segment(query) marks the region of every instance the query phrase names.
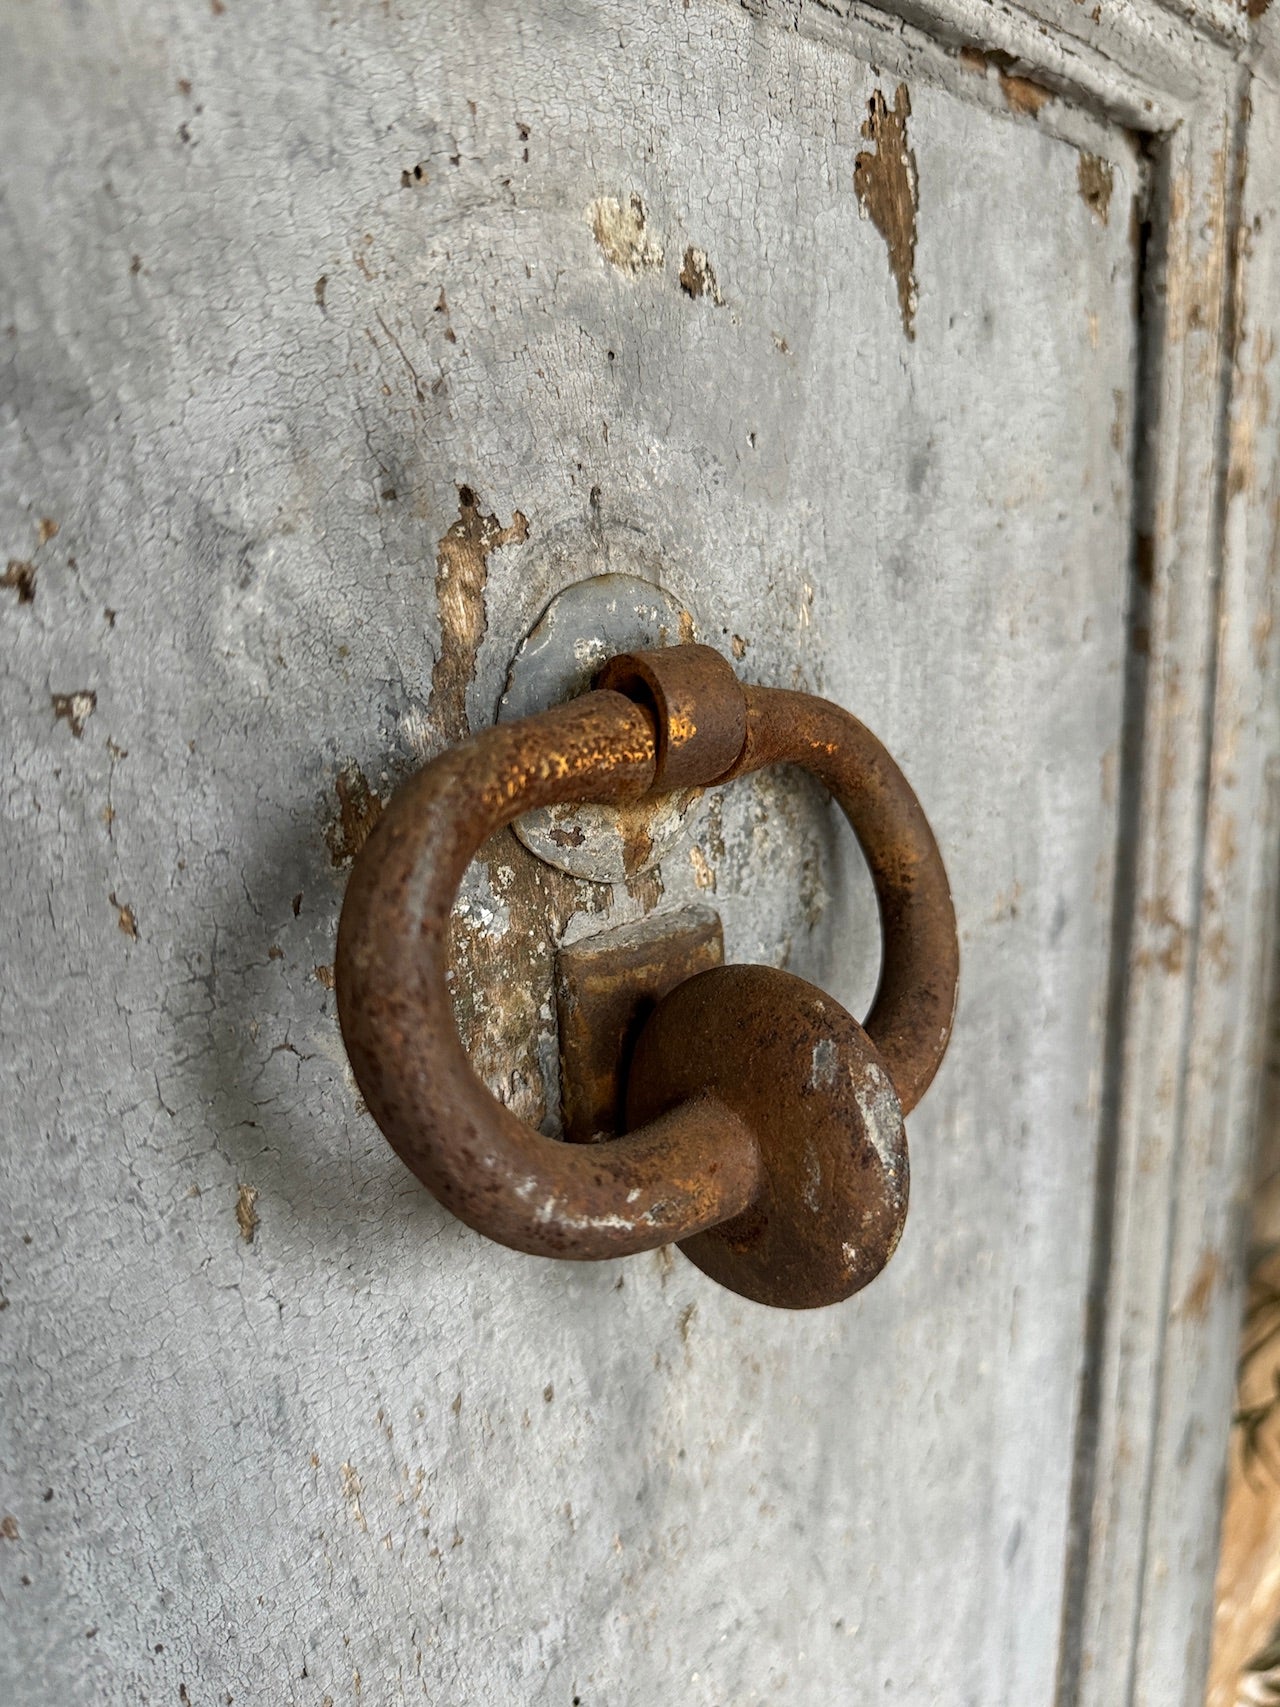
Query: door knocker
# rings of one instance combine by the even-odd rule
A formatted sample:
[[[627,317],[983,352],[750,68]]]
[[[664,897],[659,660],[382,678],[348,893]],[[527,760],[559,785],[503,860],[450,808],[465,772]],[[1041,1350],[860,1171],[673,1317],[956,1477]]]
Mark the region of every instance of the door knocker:
[[[603,666],[593,690],[545,712],[487,729],[437,757],[398,789],[356,860],[343,903],[334,970],[343,1039],[363,1098],[394,1149],[441,1203],[474,1229],[521,1252],[581,1261],[620,1257],[676,1242],[701,1269],[728,1288],[762,1303],[799,1309],[837,1302],[868,1284],[893,1254],[906,1219],[909,1173],[904,1121],[935,1077],[951,1035],[959,962],[954,910],[940,853],[919,802],[885,748],[849,712],[810,694],[740,684],[730,664],[710,647],[689,644],[619,655]],[[456,1029],[446,977],[451,906],[466,868],[485,839],[529,809],[560,803],[633,800],[646,793],[718,785],[773,764],[797,764],[820,778],[843,810],[864,850],[878,899],[884,948],[879,990],[863,1025],[813,984],[768,966],[716,965],[679,983],[659,1002],[636,1041],[625,1085],[626,1131],[595,1143],[570,1143],[539,1133],[502,1106],[473,1072]]]

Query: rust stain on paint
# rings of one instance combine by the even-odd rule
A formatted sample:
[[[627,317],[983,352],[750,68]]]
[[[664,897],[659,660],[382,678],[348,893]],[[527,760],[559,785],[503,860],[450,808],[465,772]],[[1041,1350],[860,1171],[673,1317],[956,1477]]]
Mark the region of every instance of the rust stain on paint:
[[[1221,1275],[1221,1264],[1216,1253],[1210,1250],[1204,1252],[1185,1295],[1177,1307],[1175,1314],[1179,1317],[1201,1322],[1205,1319],[1214,1289]]]
[[[469,732],[465,701],[467,691],[475,676],[477,654],[487,628],[486,594],[489,554],[502,546],[527,540],[529,532],[527,518],[517,509],[510,524],[504,527],[493,514],[483,515],[472,487],[459,487],[459,515],[439,541],[437,551],[436,597],[441,632],[439,653],[432,672],[431,703],[440,738],[449,744],[465,739]]]
[[[1108,220],[1110,203],[1114,185],[1114,173],[1110,163],[1098,156],[1082,152],[1079,158],[1077,172],[1079,191],[1081,198],[1100,222],[1106,224]]]
[[[1257,440],[1270,424],[1273,414],[1268,376],[1276,351],[1275,335],[1267,330],[1257,327],[1250,342],[1242,342],[1236,365],[1235,385],[1237,400],[1231,419],[1227,490],[1228,499],[1254,492],[1257,480]]]
[[[347,865],[354,859],[381,815],[383,802],[358,765],[352,760],[339,772],[334,784],[339,813],[325,831],[325,839],[334,866]]]
[[[1171,977],[1180,976],[1186,964],[1190,933],[1187,926],[1180,920],[1166,899],[1160,897],[1154,901],[1144,903],[1141,912],[1144,923],[1152,933],[1153,941],[1151,947],[1140,949],[1135,956],[1135,962],[1140,968],[1158,967]]]
[[[911,109],[907,85],[899,84],[891,107],[880,89],[874,91],[868,104],[868,115],[861,127],[862,134],[875,148],[858,153],[855,163],[854,186],[863,216],[869,217],[887,244],[890,266],[896,282],[903,327],[908,339],[914,340],[917,291],[914,264],[917,236],[918,180],[915,156],[908,144],[907,122]]]

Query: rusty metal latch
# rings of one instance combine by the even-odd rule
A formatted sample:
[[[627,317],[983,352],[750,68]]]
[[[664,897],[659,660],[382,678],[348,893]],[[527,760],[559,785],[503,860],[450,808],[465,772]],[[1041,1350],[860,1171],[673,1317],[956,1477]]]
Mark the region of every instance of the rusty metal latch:
[[[521,1252],[577,1260],[615,1258],[676,1242],[701,1269],[734,1291],[766,1304],[797,1308],[835,1303],[866,1285],[893,1255],[906,1217],[909,1170],[904,1120],[933,1080],[950,1040],[959,964],[954,908],[939,850],[917,799],[886,749],[849,713],[812,695],[740,684],[728,662],[709,647],[691,644],[613,657],[590,693],[540,714],[488,729],[437,757],[397,790],[355,863],[342,908],[335,967],[339,1022],[357,1082],[370,1110],[397,1153],[445,1206],[476,1230]],[[485,839],[529,809],[558,803],[633,800],[648,792],[716,785],[780,762],[799,765],[820,778],[842,808],[863,847],[878,898],[884,947],[879,989],[864,1025],[804,979],[764,966],[720,965],[683,981],[658,1004],[636,1043],[626,1089],[627,1132],[596,1144],[569,1144],[535,1131],[500,1104],[473,1072],[456,1029],[446,977],[451,908],[466,868]]]

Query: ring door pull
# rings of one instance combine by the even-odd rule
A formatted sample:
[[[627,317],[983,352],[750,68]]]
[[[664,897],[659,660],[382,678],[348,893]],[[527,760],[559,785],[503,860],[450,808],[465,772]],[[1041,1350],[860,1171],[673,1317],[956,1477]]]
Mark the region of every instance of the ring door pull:
[[[760,1303],[801,1309],[840,1301],[867,1284],[892,1256],[906,1218],[909,1171],[904,1119],[933,1080],[949,1041],[959,973],[955,918],[945,868],[922,808],[892,758],[863,725],[836,705],[802,693],[743,685],[715,650],[692,644],[613,657],[590,692],[551,710],[486,730],[437,757],[397,790],[355,862],[340,918],[335,973],[341,1031],[361,1094],[393,1148],[443,1205],[476,1230],[521,1252],[584,1261],[619,1257],[676,1242],[713,1279]],[[818,777],[843,809],[865,853],[878,899],[884,948],[879,989],[863,1026],[828,995],[796,976],[764,966],[716,966],[681,983],[658,1004],[637,1041],[627,1080],[625,1134],[592,1145],[567,1144],[529,1127],[496,1100],[473,1071],[456,1028],[446,976],[451,908],[467,866],[487,837],[530,809],[561,803],[624,802],[654,791],[716,785],[773,764],[796,764]]]

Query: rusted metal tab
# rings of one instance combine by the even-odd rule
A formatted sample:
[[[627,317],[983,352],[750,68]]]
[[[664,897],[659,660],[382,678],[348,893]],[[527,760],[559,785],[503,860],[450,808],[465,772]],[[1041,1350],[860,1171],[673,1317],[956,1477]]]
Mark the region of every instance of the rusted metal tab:
[[[343,906],[335,968],[340,1023],[359,1089],[392,1145],[437,1197],[471,1226],[520,1251],[578,1259],[620,1256],[678,1240],[708,1273],[749,1298],[796,1308],[834,1301],[867,1283],[895,1248],[907,1205],[907,1153],[901,1120],[932,1081],[949,1040],[958,979],[957,929],[944,867],[923,811],[894,761],[864,726],[838,707],[804,694],[739,686],[729,666],[708,648],[690,645],[615,659],[601,678],[628,691],[598,690],[551,711],[485,731],[436,759],[396,792],[358,857]],[[844,810],[866,854],[879,903],[884,941],[882,981],[864,1028],[821,991],[766,967],[711,968],[674,985],[655,1009],[637,1041],[627,1097],[631,1131],[597,1144],[560,1143],[523,1124],[493,1098],[471,1068],[455,1028],[446,977],[449,915],[463,872],[485,838],[528,809],[563,802],[634,800],[655,788],[706,785],[774,763],[797,763],[821,778]],[[589,1062],[571,1119],[576,1137],[604,1129],[613,1092],[599,1058],[635,1017],[620,986],[649,977],[654,996],[676,964],[633,943],[628,973],[624,955],[600,976],[617,980],[609,1042],[586,1038],[566,1003],[563,1022],[571,1058]],[[710,942],[688,941],[691,968]]]
[[[719,917],[710,907],[692,906],[610,930],[560,949],[555,967],[561,1067],[562,1120],[565,1138],[572,1142],[593,1142],[624,1130],[625,1089],[631,1054],[640,1031],[662,998],[684,981],[723,962],[723,933]]]
[[[739,757],[747,734],[745,693],[728,661],[710,647],[699,644],[619,654],[606,663],[596,678],[596,686],[621,692],[653,712],[658,743],[654,790],[666,791],[718,782]]]

